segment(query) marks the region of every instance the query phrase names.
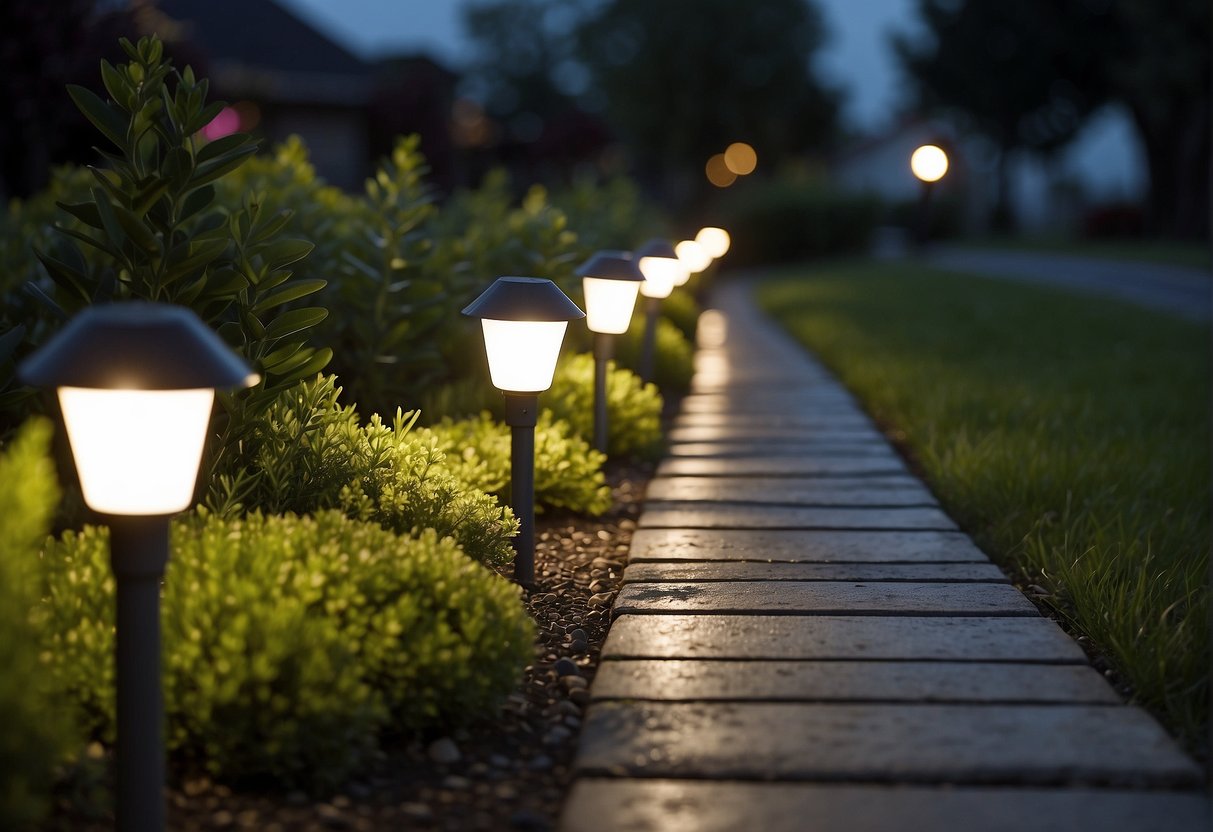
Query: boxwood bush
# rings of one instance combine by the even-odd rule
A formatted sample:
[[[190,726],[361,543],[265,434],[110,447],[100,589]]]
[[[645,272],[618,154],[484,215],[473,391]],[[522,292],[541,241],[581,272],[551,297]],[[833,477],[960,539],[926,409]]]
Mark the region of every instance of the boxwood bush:
[[[648,459],[658,459],[663,448],[661,426],[662,398],[655,385],[642,383],[638,375],[618,366],[608,361],[607,392],[608,428],[608,455],[613,456],[632,456]],[[588,353],[565,357],[558,365],[551,390],[544,394],[543,401],[557,419],[566,421],[577,435],[588,441],[593,438],[594,382],[594,357]]]
[[[0,734],[0,829],[27,829],[46,811],[53,770],[70,743],[72,729],[40,665],[36,615],[30,617],[39,596],[37,578],[39,549],[49,530],[58,494],[53,465],[49,455],[50,423],[42,420],[26,424],[0,455],[0,669],[0,718],[6,727]]]
[[[374,755],[379,732],[387,726],[412,731],[461,723],[485,711],[513,688],[532,652],[533,626],[514,586],[467,558],[452,541],[427,530],[414,540],[328,510],[313,517],[251,515],[243,519],[227,519],[205,513],[175,521],[163,600],[164,680],[169,750],[223,778],[269,776],[286,785],[331,788]],[[108,529],[88,526],[49,544],[42,557],[46,669],[56,689],[70,693],[81,722],[95,737],[113,738],[113,584],[108,563]]]
[[[334,376],[319,376],[280,394],[251,426],[238,455],[229,454],[211,486],[206,503],[214,511],[226,517],[249,511],[310,513],[335,507],[358,519],[373,521],[400,534],[416,534],[427,528],[455,538],[467,554],[483,563],[501,563],[511,557],[510,540],[518,528],[509,510],[463,475],[465,465],[449,465],[439,444],[427,429],[413,429],[417,414],[398,411],[389,426],[376,414],[364,425],[354,407],[338,403],[342,391]]]
[[[601,469],[605,457],[572,431],[567,422],[554,419],[551,410],[544,409],[539,415],[535,433],[535,491],[536,509],[559,508],[591,515],[600,515],[610,508],[613,500]],[[476,417],[458,420],[444,419],[429,429],[446,455],[446,463],[459,479],[484,491],[509,499],[511,452],[511,429],[485,412]]]
[[[668,393],[683,393],[689,390],[694,370],[693,363],[693,349],[689,340],[676,325],[664,317],[658,317],[655,346],[653,382],[662,390]],[[636,315],[628,331],[617,340],[617,360],[620,365],[636,371],[638,366],[645,323],[642,315]]]

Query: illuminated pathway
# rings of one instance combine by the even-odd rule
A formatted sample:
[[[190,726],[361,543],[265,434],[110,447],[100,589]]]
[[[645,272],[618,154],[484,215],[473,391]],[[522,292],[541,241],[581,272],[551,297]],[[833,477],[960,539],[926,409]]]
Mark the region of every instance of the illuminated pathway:
[[[1124,705],[1067,635],[1034,607],[953,523],[840,385],[753,309],[744,285],[730,285],[717,295],[719,311],[704,314],[693,394],[685,398],[668,457],[652,481],[594,686],[576,763],[577,780],[561,821],[562,832],[865,832],[869,830],[1206,830],[1200,770],[1144,711]]]

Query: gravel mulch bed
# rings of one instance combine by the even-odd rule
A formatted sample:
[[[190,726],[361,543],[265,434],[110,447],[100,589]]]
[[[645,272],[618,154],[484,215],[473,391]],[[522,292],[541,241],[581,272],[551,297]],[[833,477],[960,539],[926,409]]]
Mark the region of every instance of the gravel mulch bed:
[[[652,467],[612,465],[606,471],[616,506],[600,519],[541,514],[536,525],[536,587],[527,594],[527,604],[538,630],[534,659],[518,688],[509,696],[498,716],[447,736],[420,741],[385,741],[385,756],[379,765],[335,794],[319,799],[297,792],[239,790],[201,778],[188,779],[168,791],[169,827],[174,830],[257,830],[261,832],[296,832],[330,830],[480,830],[536,832],[553,829],[568,786],[584,707],[610,622],[610,608],[620,585],[629,546]],[[65,805],[47,827],[51,830],[109,830],[113,820],[106,818],[84,819]]]

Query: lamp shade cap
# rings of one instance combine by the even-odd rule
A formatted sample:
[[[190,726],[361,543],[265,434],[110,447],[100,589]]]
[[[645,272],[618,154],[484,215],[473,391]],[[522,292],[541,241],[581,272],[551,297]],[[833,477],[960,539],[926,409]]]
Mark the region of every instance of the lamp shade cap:
[[[477,318],[508,321],[554,322],[575,320],[585,317],[585,313],[550,280],[539,278],[506,276],[500,277],[469,305],[462,310],[462,314]]]
[[[579,266],[576,272],[577,276],[615,280],[634,281],[643,281],[645,277],[637,262],[629,252],[618,250],[601,250],[592,255],[586,262]]]
[[[249,365],[189,308],[169,304],[134,301],[89,307],[72,319],[63,329],[21,363],[17,373],[21,381],[30,385],[108,389],[160,390],[245,387],[257,383],[259,378]]]
[[[638,260],[642,257],[662,257],[672,259],[679,259],[672,243],[667,240],[659,238],[654,238],[649,240],[640,247],[634,253],[634,257]]]

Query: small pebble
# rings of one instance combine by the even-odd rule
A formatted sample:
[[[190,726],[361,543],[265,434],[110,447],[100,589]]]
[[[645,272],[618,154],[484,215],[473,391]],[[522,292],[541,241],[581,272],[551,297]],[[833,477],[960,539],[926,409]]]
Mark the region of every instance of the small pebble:
[[[599,593],[593,595],[589,598],[588,603],[591,607],[606,607],[610,605],[612,600],[610,593]]]
[[[552,758],[544,754],[540,754],[529,761],[527,765],[528,770],[541,772],[550,770],[554,764]]]
[[[432,761],[438,764],[447,765],[457,762],[461,756],[459,749],[453,740],[447,736],[432,742],[427,749],[427,754]]]
[[[399,811],[408,818],[415,821],[430,821],[433,817],[433,811],[427,804],[416,802],[406,802],[399,805]]]
[[[564,686],[566,690],[585,689],[588,687],[588,681],[579,675],[566,675],[560,677],[560,683]]]
[[[558,676],[579,676],[580,672],[576,664],[568,658],[562,657],[554,662],[553,669]]]
[[[541,814],[531,809],[523,808],[513,813],[509,820],[511,828],[525,832],[547,832],[552,828],[549,820]]]

